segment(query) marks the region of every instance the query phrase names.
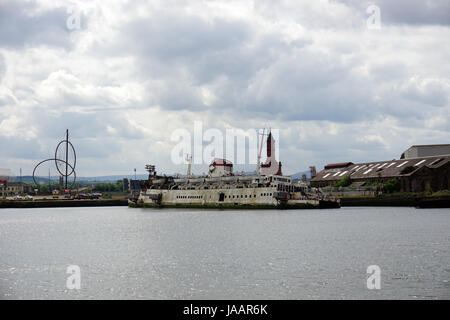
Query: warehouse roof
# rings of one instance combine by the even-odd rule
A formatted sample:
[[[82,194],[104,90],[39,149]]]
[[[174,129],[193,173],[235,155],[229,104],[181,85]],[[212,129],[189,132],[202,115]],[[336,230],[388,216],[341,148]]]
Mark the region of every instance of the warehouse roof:
[[[343,167],[337,167],[327,168],[325,165],[325,169],[319,172],[311,181],[330,181],[339,180],[347,176],[353,179],[397,177],[410,175],[426,167],[431,168],[437,168],[449,162],[450,162],[450,156],[433,156],[431,157],[425,157],[384,161],[353,164]]]
[[[328,169],[339,168],[346,167],[354,163],[350,162],[344,162],[342,163],[338,163],[328,164],[323,168]]]
[[[417,147],[428,147],[443,146],[450,146],[450,144],[428,144],[426,145],[413,145],[410,147],[408,148]]]

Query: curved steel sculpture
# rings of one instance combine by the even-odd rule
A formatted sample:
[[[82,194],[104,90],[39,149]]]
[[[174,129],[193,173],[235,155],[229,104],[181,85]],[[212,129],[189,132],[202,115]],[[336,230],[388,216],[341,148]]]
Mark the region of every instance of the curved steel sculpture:
[[[76,156],[75,148],[69,140],[69,134],[67,129],[66,134],[66,139],[59,142],[55,150],[55,157],[47,159],[42,161],[36,165],[33,171],[33,180],[36,185],[38,185],[35,176],[36,169],[42,164],[49,161],[54,161],[57,170],[60,175],[65,178],[65,190],[68,186],[68,177],[73,175],[74,179],[70,186],[71,189],[76,181],[76,172],[75,170],[77,157]],[[65,160],[58,158],[58,151],[60,147],[65,144]],[[72,150],[74,155],[73,164],[69,163],[69,145]]]

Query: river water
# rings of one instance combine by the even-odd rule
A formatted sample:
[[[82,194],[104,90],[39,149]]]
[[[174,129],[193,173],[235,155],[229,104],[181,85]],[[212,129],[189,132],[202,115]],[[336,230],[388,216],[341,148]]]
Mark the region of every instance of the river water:
[[[87,208],[0,209],[0,299],[450,299],[450,209],[378,208],[346,208],[326,210],[286,210],[238,211],[167,209],[135,209],[124,207]],[[380,267],[380,289],[367,289],[367,268],[370,264]],[[80,266],[80,274],[67,274],[67,268],[72,265]],[[79,276],[80,289],[69,289]]]

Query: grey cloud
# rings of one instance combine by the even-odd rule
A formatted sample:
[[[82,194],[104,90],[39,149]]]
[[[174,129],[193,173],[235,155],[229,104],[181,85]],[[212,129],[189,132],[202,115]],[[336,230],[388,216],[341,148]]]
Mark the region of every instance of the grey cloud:
[[[9,137],[5,137],[0,135],[0,146],[2,146],[2,157],[13,158],[28,159],[26,160],[34,159],[38,159],[46,156],[45,152],[42,152],[39,144],[34,140],[27,140],[19,135]]]
[[[70,47],[69,36],[70,32],[66,27],[66,21],[69,16],[64,8],[59,8],[30,15],[30,13],[36,10],[37,6],[36,2],[10,1],[9,0],[0,2],[0,46],[5,47],[19,48],[27,45],[31,46],[36,45],[46,45],[62,47]]]
[[[0,81],[2,80],[3,76],[6,71],[5,59],[4,58],[2,54],[0,54]]]
[[[402,96],[409,100],[413,102],[420,102],[425,105],[433,106],[438,107],[443,107],[449,104],[450,83],[446,89],[443,84],[438,81],[430,81],[421,87],[416,84],[409,84],[402,89],[401,92]]]
[[[242,23],[225,21],[220,19],[214,19],[211,23],[197,17],[193,17],[188,15],[184,16],[179,14],[165,14],[161,12],[157,12],[151,18],[134,20],[124,28],[125,42],[133,49],[133,52],[140,51],[144,54],[168,63],[178,60],[184,61],[197,59],[206,54],[223,50],[241,43],[248,39],[249,27]]]
[[[217,18],[208,23],[200,17],[189,15],[182,15],[172,8],[169,13],[154,12],[151,18],[135,20],[127,25],[122,25],[119,31],[119,40],[104,47],[98,43],[94,50],[105,54],[134,55],[141,67],[139,71],[141,79],[151,79],[148,89],[150,93],[149,105],[159,105],[162,109],[173,110],[207,111],[212,115],[221,112],[270,119],[274,117],[283,121],[302,120],[328,120],[345,123],[379,118],[383,114],[391,114],[395,116],[418,117],[424,116],[423,108],[398,101],[405,98],[397,93],[389,96],[395,100],[384,101],[382,84],[389,83],[398,87],[408,78],[408,71],[403,62],[386,61],[374,66],[370,78],[353,71],[367,62],[360,47],[351,45],[350,40],[334,45],[327,54],[307,50],[316,43],[312,40],[302,38],[290,43],[283,41],[278,34],[265,33],[262,37],[250,22],[238,20],[225,21]],[[214,103],[205,106],[201,96],[201,86],[207,86],[214,92]],[[443,93],[435,90],[436,95],[426,96],[430,103],[446,103],[440,97]],[[341,58],[349,54],[355,57],[343,63]]]
[[[337,1],[351,5],[361,11],[362,15],[367,16],[366,12],[367,6],[374,4],[380,7],[381,19],[381,23],[398,24],[425,25],[450,25],[450,2],[447,0],[433,0],[429,1],[419,0],[380,0],[370,1],[348,0],[337,0]]]
[[[102,135],[106,131],[106,127],[110,119],[107,115],[101,117],[96,114],[69,112],[64,112],[56,114],[53,114],[42,108],[34,108],[30,117],[42,136],[46,138],[50,137],[56,139],[63,138],[65,134],[66,129],[70,129],[73,135],[82,138],[90,138],[94,139]]]

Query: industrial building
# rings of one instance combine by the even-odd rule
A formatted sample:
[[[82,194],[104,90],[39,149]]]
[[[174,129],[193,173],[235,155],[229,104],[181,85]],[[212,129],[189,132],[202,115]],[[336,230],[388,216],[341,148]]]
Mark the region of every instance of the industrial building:
[[[349,162],[329,164],[310,181],[312,187],[319,187],[332,186],[345,177],[349,177],[353,186],[362,186],[370,184],[374,182],[384,183],[394,178],[399,182],[401,190],[407,192],[419,192],[444,190],[450,188],[450,151],[446,153],[446,149],[449,145],[434,145],[430,146],[413,146],[405,151],[402,155],[401,159],[394,160],[360,163],[356,163]],[[432,154],[428,156],[413,157],[418,154]]]
[[[402,153],[400,159],[406,159],[423,157],[438,156],[450,155],[450,144],[436,144],[432,145],[416,145],[412,146]]]
[[[0,186],[0,197],[9,197],[31,193],[32,193],[32,186],[21,182],[9,182]]]

